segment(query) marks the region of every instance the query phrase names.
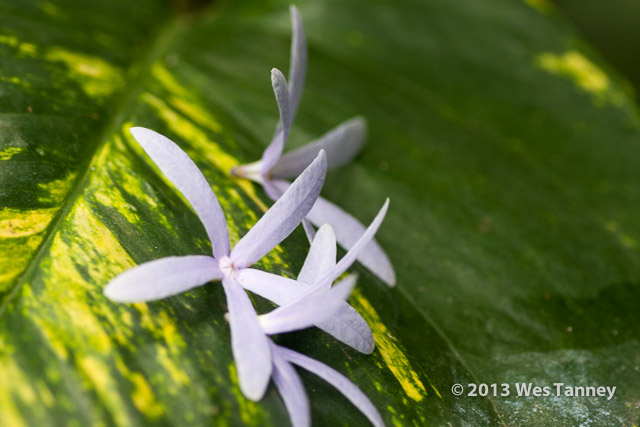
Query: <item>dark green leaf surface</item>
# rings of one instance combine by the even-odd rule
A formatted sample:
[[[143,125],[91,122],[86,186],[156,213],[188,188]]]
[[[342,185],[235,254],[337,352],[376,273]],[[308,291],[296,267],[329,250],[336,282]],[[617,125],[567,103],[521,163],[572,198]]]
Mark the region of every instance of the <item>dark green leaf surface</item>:
[[[369,395],[389,425],[460,424],[630,424],[638,418],[639,349],[637,312],[640,232],[639,121],[634,107],[618,81],[541,1],[456,1],[365,3],[354,1],[300,3],[310,45],[310,70],[300,112],[291,134],[294,147],[359,113],[370,121],[369,143],[356,162],[330,174],[323,194],[367,222],[389,194],[392,208],[378,237],[398,269],[398,286],[391,291],[363,269],[352,303],[372,325],[378,350],[371,356],[359,355],[316,330],[287,335],[280,342],[318,358],[346,374]],[[229,167],[257,159],[272,133],[278,114],[268,82],[271,66],[287,70],[289,30],[287,2],[216,5],[196,17],[179,17],[151,2],[79,3],[69,2],[0,3],[3,33],[0,38],[3,134],[0,138],[1,210],[0,225],[0,425],[37,425],[47,422],[90,424],[286,424],[287,414],[273,386],[261,403],[246,402],[238,389],[230,350],[224,296],[217,283],[153,304],[115,305],[101,295],[106,282],[134,264],[170,255],[209,253],[211,247],[197,218],[126,132],[132,124],[152,128],[174,139],[199,164],[221,201],[235,243],[270,204],[258,186],[229,178]],[[450,386],[473,383],[516,383],[618,386],[613,400],[577,398],[454,397]],[[362,425],[367,421],[330,386],[303,372],[316,425]],[[294,277],[309,245],[300,229],[260,263],[260,267]],[[262,312],[271,306],[255,299]]]

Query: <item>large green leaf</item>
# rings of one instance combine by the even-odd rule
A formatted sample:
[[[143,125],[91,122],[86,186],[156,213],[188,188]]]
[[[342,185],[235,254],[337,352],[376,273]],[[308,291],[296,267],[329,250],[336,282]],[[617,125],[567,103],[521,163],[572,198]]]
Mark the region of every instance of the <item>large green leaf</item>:
[[[391,211],[378,237],[397,267],[399,285],[390,290],[362,269],[358,289],[350,301],[371,324],[378,347],[373,356],[361,355],[314,330],[282,337],[281,342],[320,359],[346,374],[368,394],[389,424],[631,423],[637,417],[640,379],[637,311],[640,231],[639,122],[635,108],[617,80],[542,1],[359,1],[300,3],[310,44],[310,70],[301,109],[292,133],[292,145],[301,144],[356,113],[370,120],[369,143],[357,162],[330,174],[323,194],[368,222],[388,194],[392,199]],[[210,245],[197,218],[126,132],[134,124],[152,128],[174,139],[199,165],[219,197],[235,242],[270,204],[259,187],[228,177],[231,166],[257,159],[272,133],[278,115],[269,85],[270,67],[287,68],[289,29],[287,1],[215,5],[195,16],[184,16],[153,2],[1,2],[2,97],[0,259],[0,425],[56,423],[103,424],[286,424],[286,411],[273,387],[259,404],[245,401],[238,388],[230,350],[223,292],[214,284],[156,303],[124,305],[105,300],[101,291],[110,278],[135,264],[170,255],[209,253]],[[618,386],[613,400],[581,398],[454,397],[449,390],[454,383],[551,383]],[[366,424],[366,420],[335,391],[312,375],[303,375],[317,425]],[[308,245],[300,229],[262,262],[260,267],[293,277],[298,271]],[[263,312],[271,305],[255,299]]]

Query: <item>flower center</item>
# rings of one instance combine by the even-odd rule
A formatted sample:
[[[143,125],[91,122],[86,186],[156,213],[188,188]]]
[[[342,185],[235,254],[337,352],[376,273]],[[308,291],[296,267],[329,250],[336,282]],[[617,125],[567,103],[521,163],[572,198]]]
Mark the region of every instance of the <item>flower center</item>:
[[[230,278],[235,278],[238,272],[238,270],[231,260],[228,256],[224,256],[219,262],[219,267],[224,276]]]

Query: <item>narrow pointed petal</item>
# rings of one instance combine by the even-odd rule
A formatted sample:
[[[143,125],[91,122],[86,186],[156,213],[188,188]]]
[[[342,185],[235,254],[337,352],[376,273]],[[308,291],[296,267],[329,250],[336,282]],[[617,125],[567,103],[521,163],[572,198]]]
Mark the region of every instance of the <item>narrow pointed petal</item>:
[[[304,31],[302,19],[300,13],[296,7],[292,5],[290,9],[292,25],[292,37],[290,63],[289,76],[291,108],[292,114],[292,120],[295,116],[302,96],[306,75],[307,65],[307,50],[306,37]]]
[[[273,201],[277,201],[283,194],[286,189],[285,187],[285,189],[281,191],[280,188],[272,183],[271,180],[264,180],[262,184],[264,190],[268,197],[272,199]],[[287,187],[288,189],[288,184]]]
[[[340,341],[365,354],[371,354],[375,347],[375,343],[371,329],[367,323],[357,311],[344,301],[329,319],[316,323],[317,327],[328,333]]]
[[[219,259],[229,254],[229,240],[226,220],[218,201],[213,191],[202,173],[185,152],[169,139],[149,129],[138,127],[130,128],[131,133],[147,154],[163,173],[183,195],[188,201],[202,222],[212,244],[214,256]]]
[[[330,281],[335,280],[351,266],[358,256],[367,246],[372,241],[375,234],[383,221],[389,206],[389,200],[388,197],[379,212],[366,230],[348,251],[338,262],[334,268],[325,277]]]
[[[349,296],[356,282],[356,275],[351,275],[329,289],[327,289],[320,285],[313,287],[292,301],[260,317],[260,323],[266,333],[271,335],[309,328],[332,317]]]
[[[274,136],[271,142],[264,151],[260,163],[260,175],[263,176],[267,175],[272,167],[277,163],[281,156],[286,142],[281,123],[279,122]]]
[[[262,185],[265,192],[272,200],[276,201],[281,197],[291,184],[290,182],[282,180],[273,180],[270,179],[262,181]],[[312,223],[305,218],[302,220],[302,224],[310,244],[311,244],[314,238],[315,234],[315,230]]]
[[[247,268],[239,271],[237,281],[242,287],[280,306],[285,305],[301,295],[312,287],[308,284],[259,270]],[[368,354],[372,352],[374,347],[374,340],[369,326],[356,310],[344,302],[336,312],[333,317],[317,324],[319,328],[332,335],[339,340],[359,351]]]
[[[245,289],[254,293],[280,306],[286,304],[302,294],[312,286],[302,283],[292,279],[280,276],[260,270],[249,268],[239,269],[236,279],[239,284]]]
[[[316,159],[294,182],[237,244],[232,251],[230,257],[236,266],[241,269],[251,265],[261,258],[277,245],[293,231],[307,214],[317,199],[323,184],[326,173],[326,155],[322,150]]]
[[[332,168],[340,166],[352,160],[359,152],[363,146],[366,135],[366,121],[359,116],[344,123],[327,133],[317,140],[297,149],[284,154],[276,163],[271,170],[272,176],[277,178],[288,179],[294,178],[300,174],[315,157],[320,149],[324,149],[327,154],[327,160],[328,168]]]
[[[272,84],[280,112],[280,120],[271,143],[263,153],[261,165],[261,171],[263,175],[267,174],[276,162],[280,159],[290,131],[291,125],[301,99],[306,74],[307,62],[307,56],[306,39],[300,14],[295,6],[291,6],[292,38],[289,81],[290,85],[290,90],[282,73],[276,69],[272,69]]]
[[[255,401],[260,400],[263,396],[271,376],[272,368],[271,352],[269,345],[269,340],[259,323],[257,314],[246,292],[232,279],[224,278],[222,282],[226,296],[229,313],[229,321],[231,332],[232,351],[236,365],[240,387],[244,395],[249,399]]]
[[[298,374],[293,366],[279,356],[278,351],[279,347],[272,343],[273,371],[273,379],[287,409],[293,427],[307,427],[311,425],[310,407],[308,397],[303,384]]]
[[[278,107],[280,118],[280,122],[284,136],[284,141],[286,142],[292,124],[293,114],[290,102],[290,94],[286,79],[280,70],[274,67],[271,71],[271,76],[272,86]]]
[[[168,257],[147,262],[128,270],[117,276],[109,282],[104,290],[104,295],[110,299],[119,302],[139,302],[156,300],[175,295],[217,279],[221,278],[222,274],[218,268],[218,264],[212,257],[206,256],[195,255],[180,257]]]
[[[342,374],[326,365],[318,361],[284,347],[279,347],[279,354],[286,360],[305,369],[321,378],[335,388],[341,393],[368,418],[371,423],[376,427],[383,427],[384,423],[378,411],[366,395],[354,384]]]
[[[306,218],[302,220],[302,222],[303,228],[308,239],[310,244],[312,243],[315,237],[316,231],[313,225]]]
[[[321,277],[328,273],[336,264],[336,240],[334,232],[330,225],[324,224],[316,233],[303,266],[298,276],[298,280],[313,285]],[[328,286],[332,285],[329,281]]]
[[[266,174],[278,160],[281,156],[289,134],[293,117],[290,102],[290,96],[286,80],[284,76],[280,70],[274,68],[271,72],[271,77],[273,89],[279,110],[280,117],[280,121],[273,139],[271,143],[263,153],[261,164],[261,174]]]
[[[317,202],[309,213],[307,219],[317,226],[327,223],[333,227],[338,243],[347,250],[351,250],[366,230],[364,226],[352,216],[334,204],[322,198],[318,198]],[[394,286],[396,282],[396,275],[393,267],[388,257],[384,251],[375,240],[371,240],[358,254],[357,258],[359,262],[387,284],[390,286]]]

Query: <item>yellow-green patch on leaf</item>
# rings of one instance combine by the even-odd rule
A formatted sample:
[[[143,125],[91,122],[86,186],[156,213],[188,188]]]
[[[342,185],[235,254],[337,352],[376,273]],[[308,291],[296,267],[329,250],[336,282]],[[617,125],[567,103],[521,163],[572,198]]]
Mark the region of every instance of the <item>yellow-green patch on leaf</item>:
[[[564,77],[569,78],[575,82],[577,86],[583,90],[592,94],[597,105],[602,106],[609,104],[620,106],[624,104],[626,99],[623,91],[612,83],[606,73],[600,69],[597,65],[581,53],[577,51],[569,51],[562,54],[547,52],[540,54],[535,58],[535,62],[538,67],[553,74]]]
[[[391,334],[382,321],[376,311],[366,298],[356,289],[353,293],[354,306],[371,327],[376,345],[388,368],[393,374],[398,381],[408,397],[417,402],[421,401],[427,394],[427,393],[417,373],[413,370],[409,361],[400,345]]]
[[[54,46],[47,51],[46,58],[51,61],[64,63],[69,71],[69,76],[80,84],[87,95],[98,98],[103,98],[111,94],[123,86],[124,82],[121,69],[99,57],[69,50],[59,46]]]

